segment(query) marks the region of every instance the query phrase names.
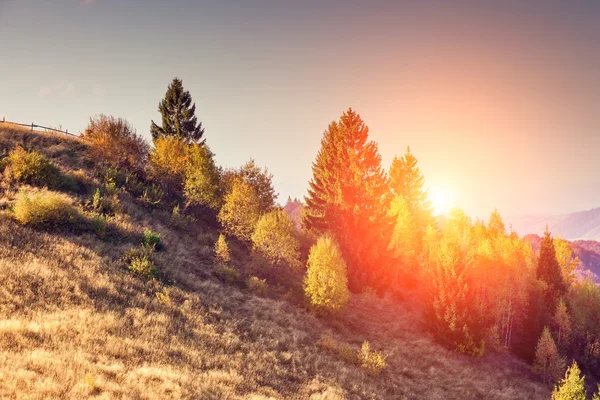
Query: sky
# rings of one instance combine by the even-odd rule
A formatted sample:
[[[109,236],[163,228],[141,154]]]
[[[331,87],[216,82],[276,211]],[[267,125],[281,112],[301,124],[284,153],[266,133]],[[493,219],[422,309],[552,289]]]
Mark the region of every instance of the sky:
[[[157,107],[173,77],[180,77],[197,106],[197,115],[205,128],[205,137],[221,166],[236,167],[252,158],[270,170],[281,203],[290,196],[303,198],[324,129],[351,106],[369,125],[371,139],[378,143],[385,168],[410,145],[432,193],[448,199],[474,217],[485,218],[495,207],[503,215],[566,213],[600,207],[600,69],[600,2],[594,1],[393,1],[173,0],[0,0],[0,116],[12,121],[67,128],[71,132],[83,131],[90,117],[103,113],[125,118],[148,140],[150,120],[161,121]]]

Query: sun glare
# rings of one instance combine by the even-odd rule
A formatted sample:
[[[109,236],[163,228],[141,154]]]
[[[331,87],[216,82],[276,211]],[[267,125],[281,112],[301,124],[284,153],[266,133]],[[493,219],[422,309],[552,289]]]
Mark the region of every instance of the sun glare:
[[[446,215],[455,205],[455,198],[454,194],[450,188],[446,187],[433,187],[429,189],[429,199],[431,202],[435,215]]]

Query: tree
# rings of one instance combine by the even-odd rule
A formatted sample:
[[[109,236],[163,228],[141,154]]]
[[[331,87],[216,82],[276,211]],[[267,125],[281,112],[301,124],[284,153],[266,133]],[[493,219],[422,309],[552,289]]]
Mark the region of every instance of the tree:
[[[190,204],[197,204],[210,207],[214,210],[218,210],[221,206],[222,200],[220,176],[220,171],[214,161],[214,156],[206,144],[194,144],[189,148],[185,171],[184,193],[187,199]]]
[[[240,239],[250,241],[256,224],[260,216],[258,199],[254,190],[245,180],[240,179],[236,179],[233,183],[231,191],[225,197],[223,206],[218,215],[218,219],[227,234],[236,236]]]
[[[553,318],[553,322],[557,328],[557,344],[560,348],[561,340],[562,338],[564,342],[569,337],[571,330],[571,323],[569,315],[565,303],[561,297],[557,306],[556,311]]]
[[[554,386],[552,394],[552,400],[586,400],[587,397],[584,383],[585,377],[580,375],[581,372],[576,362],[574,360],[573,363],[567,370],[564,378],[560,380],[559,386]]]
[[[545,282],[548,286],[547,294],[554,300],[554,305],[558,300],[558,298],[566,292],[566,285],[557,259],[553,240],[547,227],[541,242],[536,273],[537,278]]]
[[[419,240],[416,224],[412,214],[409,209],[408,204],[405,198],[397,195],[392,201],[390,208],[389,214],[394,217],[395,222],[389,244],[389,248],[392,253],[394,258],[398,260],[400,264],[406,268],[414,268],[417,264],[417,255],[418,248],[423,246],[417,244]]]
[[[389,254],[387,248],[393,225],[393,220],[387,213],[390,201],[387,177],[381,166],[381,159],[376,144],[368,139],[368,128],[356,112],[349,108],[339,120],[330,124],[321,141],[321,148],[313,165],[313,176],[310,182],[303,221],[305,227],[319,234],[330,232],[335,238],[348,265],[348,274],[351,290],[359,291],[366,286],[382,288],[391,283],[387,279],[389,272]]]
[[[300,264],[299,243],[295,236],[295,228],[293,223],[289,217],[281,210],[275,210],[261,216],[256,225],[252,238],[254,250],[258,252],[274,265],[280,265],[285,264],[296,269]]]
[[[543,330],[536,347],[534,364],[533,366],[534,372],[538,374],[546,383],[554,382],[559,379],[565,369],[565,362],[560,356],[554,340],[549,330],[546,326]]]
[[[563,278],[565,282],[569,285],[573,282],[575,277],[573,271],[579,266],[580,262],[579,258],[573,254],[573,251],[569,242],[559,237],[554,238],[554,243],[556,258],[562,272]]]
[[[189,152],[189,145],[186,143],[174,137],[158,137],[154,142],[155,147],[150,155],[150,173],[154,179],[158,181],[171,192],[181,193],[186,172]]]
[[[273,187],[272,181],[273,175],[268,172],[267,168],[262,169],[258,167],[253,159],[252,159],[237,170],[229,170],[224,173],[224,180],[225,192],[230,192],[233,181],[240,178],[245,180],[255,191],[258,197],[260,213],[263,214],[269,212],[275,207],[275,201],[278,196]]]
[[[498,211],[494,210],[490,216],[487,226],[488,231],[492,236],[505,235],[506,233],[506,229],[503,221]]]
[[[340,250],[333,237],[329,236],[322,236],[310,250],[307,265],[307,271],[304,282],[305,293],[311,304],[316,310],[327,313],[336,313],[341,311],[349,300],[350,294],[347,287],[347,271],[345,263]]]
[[[101,115],[91,119],[88,126],[81,136],[92,144],[93,149],[90,153],[93,160],[97,163],[103,163],[107,162],[119,168],[123,168],[137,172],[144,169],[148,157],[149,147],[145,140],[137,134],[133,126],[123,119],[111,116]]]
[[[151,132],[154,142],[160,137],[175,137],[180,140],[190,143],[196,143],[200,142],[204,133],[202,122],[198,123],[195,114],[196,107],[192,102],[192,98],[189,92],[184,90],[182,81],[175,77],[167,89],[164,99],[159,103],[158,111],[162,114],[162,126],[158,126],[153,120],[151,123]]]
[[[225,237],[223,234],[220,234],[218,239],[216,243],[215,242],[215,247],[214,251],[216,260],[221,264],[226,265],[230,262],[231,259],[230,250]]]
[[[594,393],[592,400],[600,400],[600,383],[598,386],[598,391],[595,395]]]
[[[425,228],[430,221],[432,212],[430,203],[427,198],[427,191],[423,190],[424,182],[424,178],[417,164],[418,160],[413,156],[409,146],[404,155],[400,158],[394,157],[389,171],[390,183],[390,189],[394,195],[403,197],[406,201],[410,212],[423,222],[421,225]]]

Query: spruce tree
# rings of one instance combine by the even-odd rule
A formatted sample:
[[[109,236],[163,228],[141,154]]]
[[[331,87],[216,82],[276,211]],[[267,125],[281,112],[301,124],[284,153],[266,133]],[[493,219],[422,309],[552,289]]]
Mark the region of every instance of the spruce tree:
[[[546,326],[543,330],[536,347],[534,364],[533,367],[534,372],[540,376],[547,383],[555,382],[563,373],[565,369],[565,362],[560,356],[557,347],[549,329]]]
[[[417,165],[418,161],[412,154],[410,147],[408,147],[405,153],[401,158],[395,157],[391,164],[389,173],[390,181],[390,189],[394,195],[403,197],[406,201],[410,211],[416,218],[424,219],[431,218],[432,211],[430,203],[427,198],[427,192],[424,188],[424,177]],[[424,221],[424,226],[431,221]]]
[[[548,294],[557,301],[566,291],[566,286],[561,269],[556,257],[554,242],[547,227],[541,242],[536,274],[537,279],[544,281],[548,286]]]
[[[364,286],[381,287],[389,283],[386,278],[389,256],[387,249],[393,222],[391,217],[387,215],[390,200],[387,177],[381,166],[381,158],[376,144],[368,139],[368,128],[357,112],[349,109],[339,120],[330,124],[321,142],[321,148],[313,165],[313,177],[309,183],[306,212],[303,218],[304,225],[309,229],[318,233],[332,232],[339,245],[348,265],[349,282],[352,290],[360,291]]]
[[[158,126],[153,120],[151,124],[151,132],[154,142],[160,137],[167,137],[172,136],[189,143],[200,143],[204,132],[201,122],[197,122],[197,118],[195,115],[195,105],[189,92],[184,90],[182,81],[175,77],[167,89],[164,99],[159,103],[158,111],[162,114],[162,126]]]

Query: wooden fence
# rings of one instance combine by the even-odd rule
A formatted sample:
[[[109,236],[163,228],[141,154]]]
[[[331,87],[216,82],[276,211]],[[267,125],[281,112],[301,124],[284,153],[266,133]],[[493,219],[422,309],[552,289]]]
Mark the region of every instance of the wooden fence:
[[[26,127],[30,127],[32,131],[36,128],[40,128],[45,130],[48,131],[63,133],[70,136],[77,137],[80,135],[73,134],[68,132],[68,129],[64,131],[57,129],[39,125],[33,123],[29,124],[23,124],[14,122],[6,121],[4,117],[3,118],[0,122],[0,124],[8,124],[21,126]]]

